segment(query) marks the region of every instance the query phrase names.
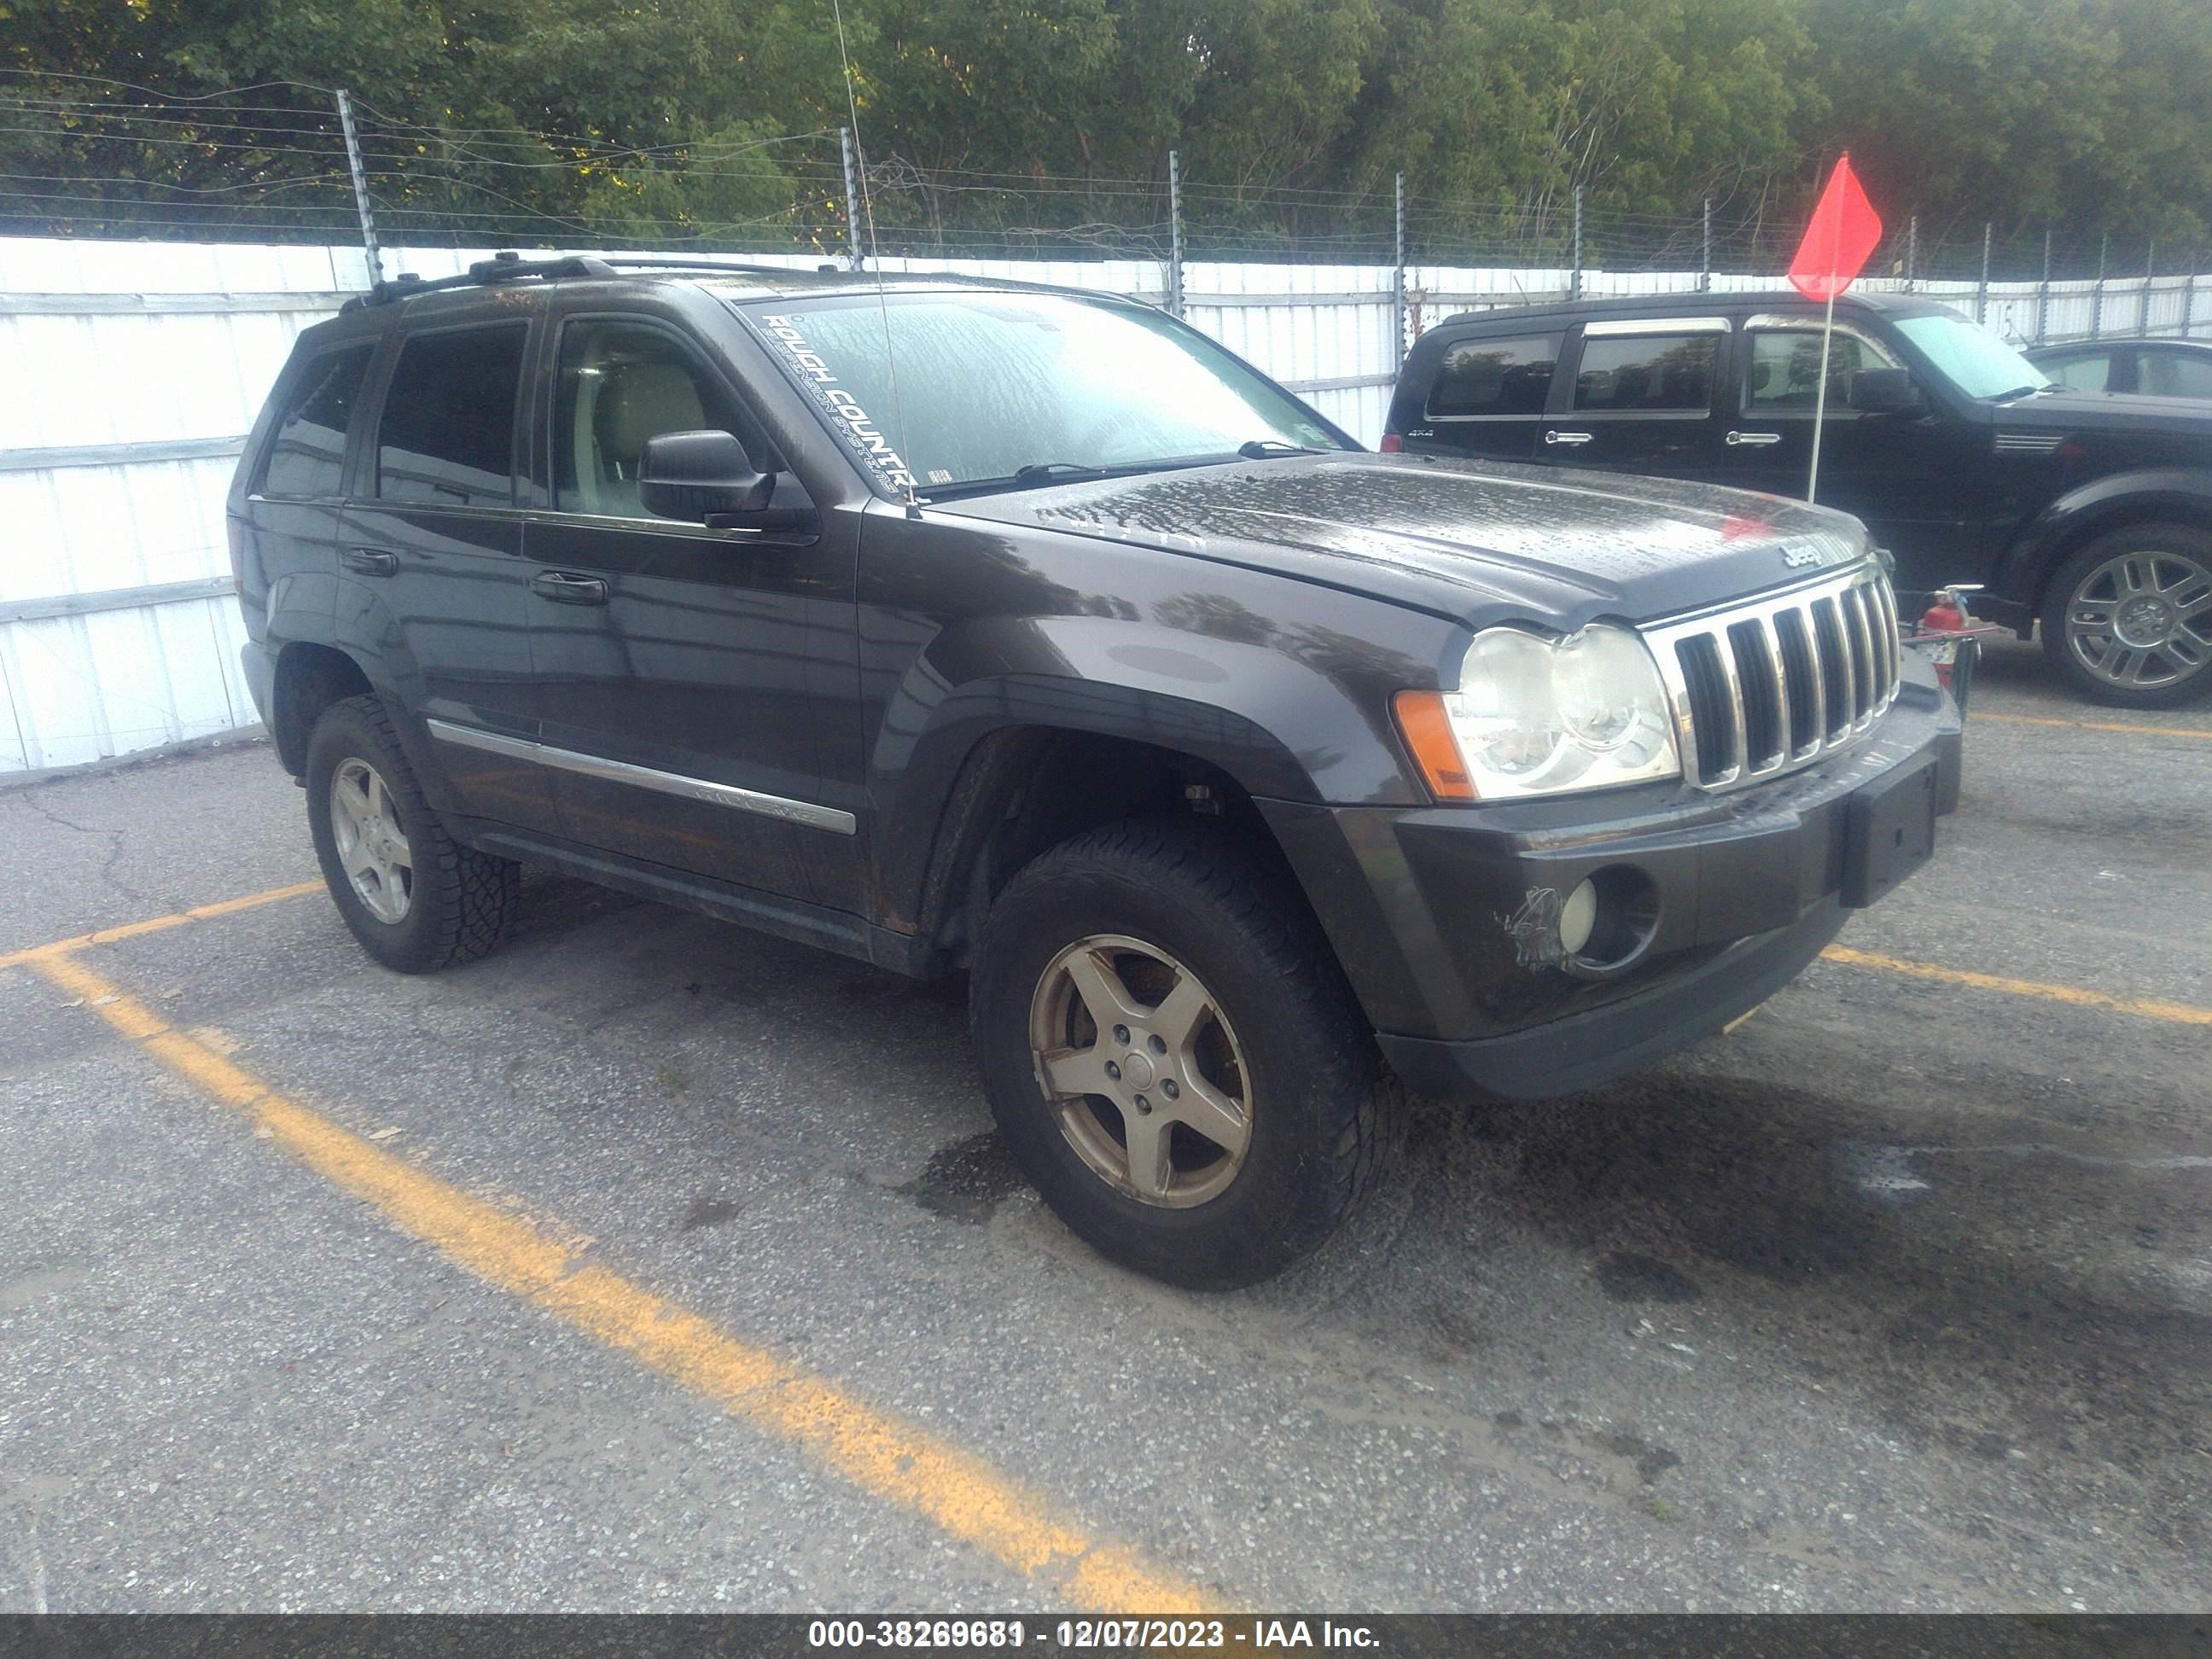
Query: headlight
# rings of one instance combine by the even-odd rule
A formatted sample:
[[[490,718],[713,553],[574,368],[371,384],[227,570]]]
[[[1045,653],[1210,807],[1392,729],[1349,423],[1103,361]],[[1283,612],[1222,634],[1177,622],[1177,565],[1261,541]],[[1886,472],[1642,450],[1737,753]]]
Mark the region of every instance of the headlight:
[[[1477,636],[1468,648],[1455,691],[1400,693],[1395,703],[1401,727],[1438,798],[1496,799],[1541,795],[1680,776],[1680,766],[1668,699],[1656,662],[1640,636],[1626,629],[1598,624],[1555,641],[1516,629],[1492,629]]]

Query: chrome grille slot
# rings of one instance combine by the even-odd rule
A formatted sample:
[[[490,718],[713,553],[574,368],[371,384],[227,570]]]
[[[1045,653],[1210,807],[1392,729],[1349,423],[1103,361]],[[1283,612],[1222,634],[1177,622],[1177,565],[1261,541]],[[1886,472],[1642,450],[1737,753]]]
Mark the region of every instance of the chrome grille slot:
[[[1781,703],[1783,690],[1777,661],[1768,652],[1763,618],[1730,623],[1726,633],[1735,656],[1746,735],[1744,753],[1753,770],[1765,769],[1779,762],[1784,753],[1784,723]]]
[[[1794,770],[1856,741],[1886,712],[1896,692],[1899,666],[1895,601],[1886,579],[1869,562],[1841,574],[1825,575],[1794,589],[1644,629],[1668,686],[1690,781],[1708,790],[1731,787]]]

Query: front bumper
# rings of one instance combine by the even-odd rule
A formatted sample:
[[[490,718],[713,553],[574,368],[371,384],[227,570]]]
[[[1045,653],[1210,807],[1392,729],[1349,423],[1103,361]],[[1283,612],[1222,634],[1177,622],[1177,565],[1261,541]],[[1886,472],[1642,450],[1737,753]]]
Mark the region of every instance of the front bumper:
[[[1879,890],[1848,857],[1874,800],[1926,768],[1939,814],[1955,809],[1962,764],[1960,717],[1924,665],[1908,663],[1896,703],[1858,746],[1802,772],[1731,794],[1714,796],[1675,785],[1547,801],[1426,809],[1263,806],[1326,927],[1392,1064],[1409,1087],[1427,1094],[1536,1099],[1584,1090],[1641,1067],[1717,1031],[1788,983]],[[1611,967],[1595,968],[1544,947],[1544,921],[1585,878],[1626,884],[1638,894],[1640,945]]]

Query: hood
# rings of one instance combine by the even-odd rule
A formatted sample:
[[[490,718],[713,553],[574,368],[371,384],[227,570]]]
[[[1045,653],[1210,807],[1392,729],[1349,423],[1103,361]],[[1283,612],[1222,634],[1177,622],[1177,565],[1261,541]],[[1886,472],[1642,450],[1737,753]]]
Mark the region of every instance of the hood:
[[[1291,575],[1413,606],[1479,628],[1517,619],[1569,631],[1604,617],[1641,623],[1746,597],[1863,557],[1869,544],[1856,519],[1781,498],[1669,480],[1416,456],[1348,453],[1263,460],[948,501],[935,511],[1121,542]]]
[[[2195,442],[2212,459],[2212,400],[2085,391],[2061,387],[1990,406],[1994,422],[1998,428],[2040,432],[2129,433],[2159,434]]]

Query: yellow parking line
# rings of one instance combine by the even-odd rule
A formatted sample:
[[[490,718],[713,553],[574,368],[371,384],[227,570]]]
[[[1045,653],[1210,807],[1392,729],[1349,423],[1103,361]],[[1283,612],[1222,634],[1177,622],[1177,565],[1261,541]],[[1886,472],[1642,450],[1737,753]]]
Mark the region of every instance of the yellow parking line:
[[[325,889],[321,881],[313,881],[273,889],[166,915],[103,930],[0,956],[0,969],[30,963],[43,957],[125,939],[240,912]]]
[[[2212,729],[2171,727],[2136,722],[2092,721],[1996,713],[1976,709],[1969,718],[1975,723],[1998,722],[2033,726],[2212,740]]]
[[[1097,1540],[988,1464],[769,1352],[741,1344],[697,1314],[598,1266],[577,1264],[568,1249],[527,1223],[429,1175],[272,1090],[252,1074],[164,1021],[158,1014],[60,948],[17,957],[57,987],[81,999],[114,1030],[216,1101],[241,1111],[297,1160],[498,1289],[518,1297],[711,1401],[726,1413],[794,1444],[866,1492],[919,1512],[947,1534],[1039,1581],[1054,1600],[1101,1612],[1200,1612],[1211,1605],[1202,1589],[1147,1563],[1128,1548]]]
[[[1999,976],[1882,955],[1832,945],[1823,950],[1822,957],[1840,963],[2016,995],[2109,1010],[2154,1020],[2182,1024],[2212,1026],[2212,1009],[2154,1000],[2124,999],[2077,988]]]

